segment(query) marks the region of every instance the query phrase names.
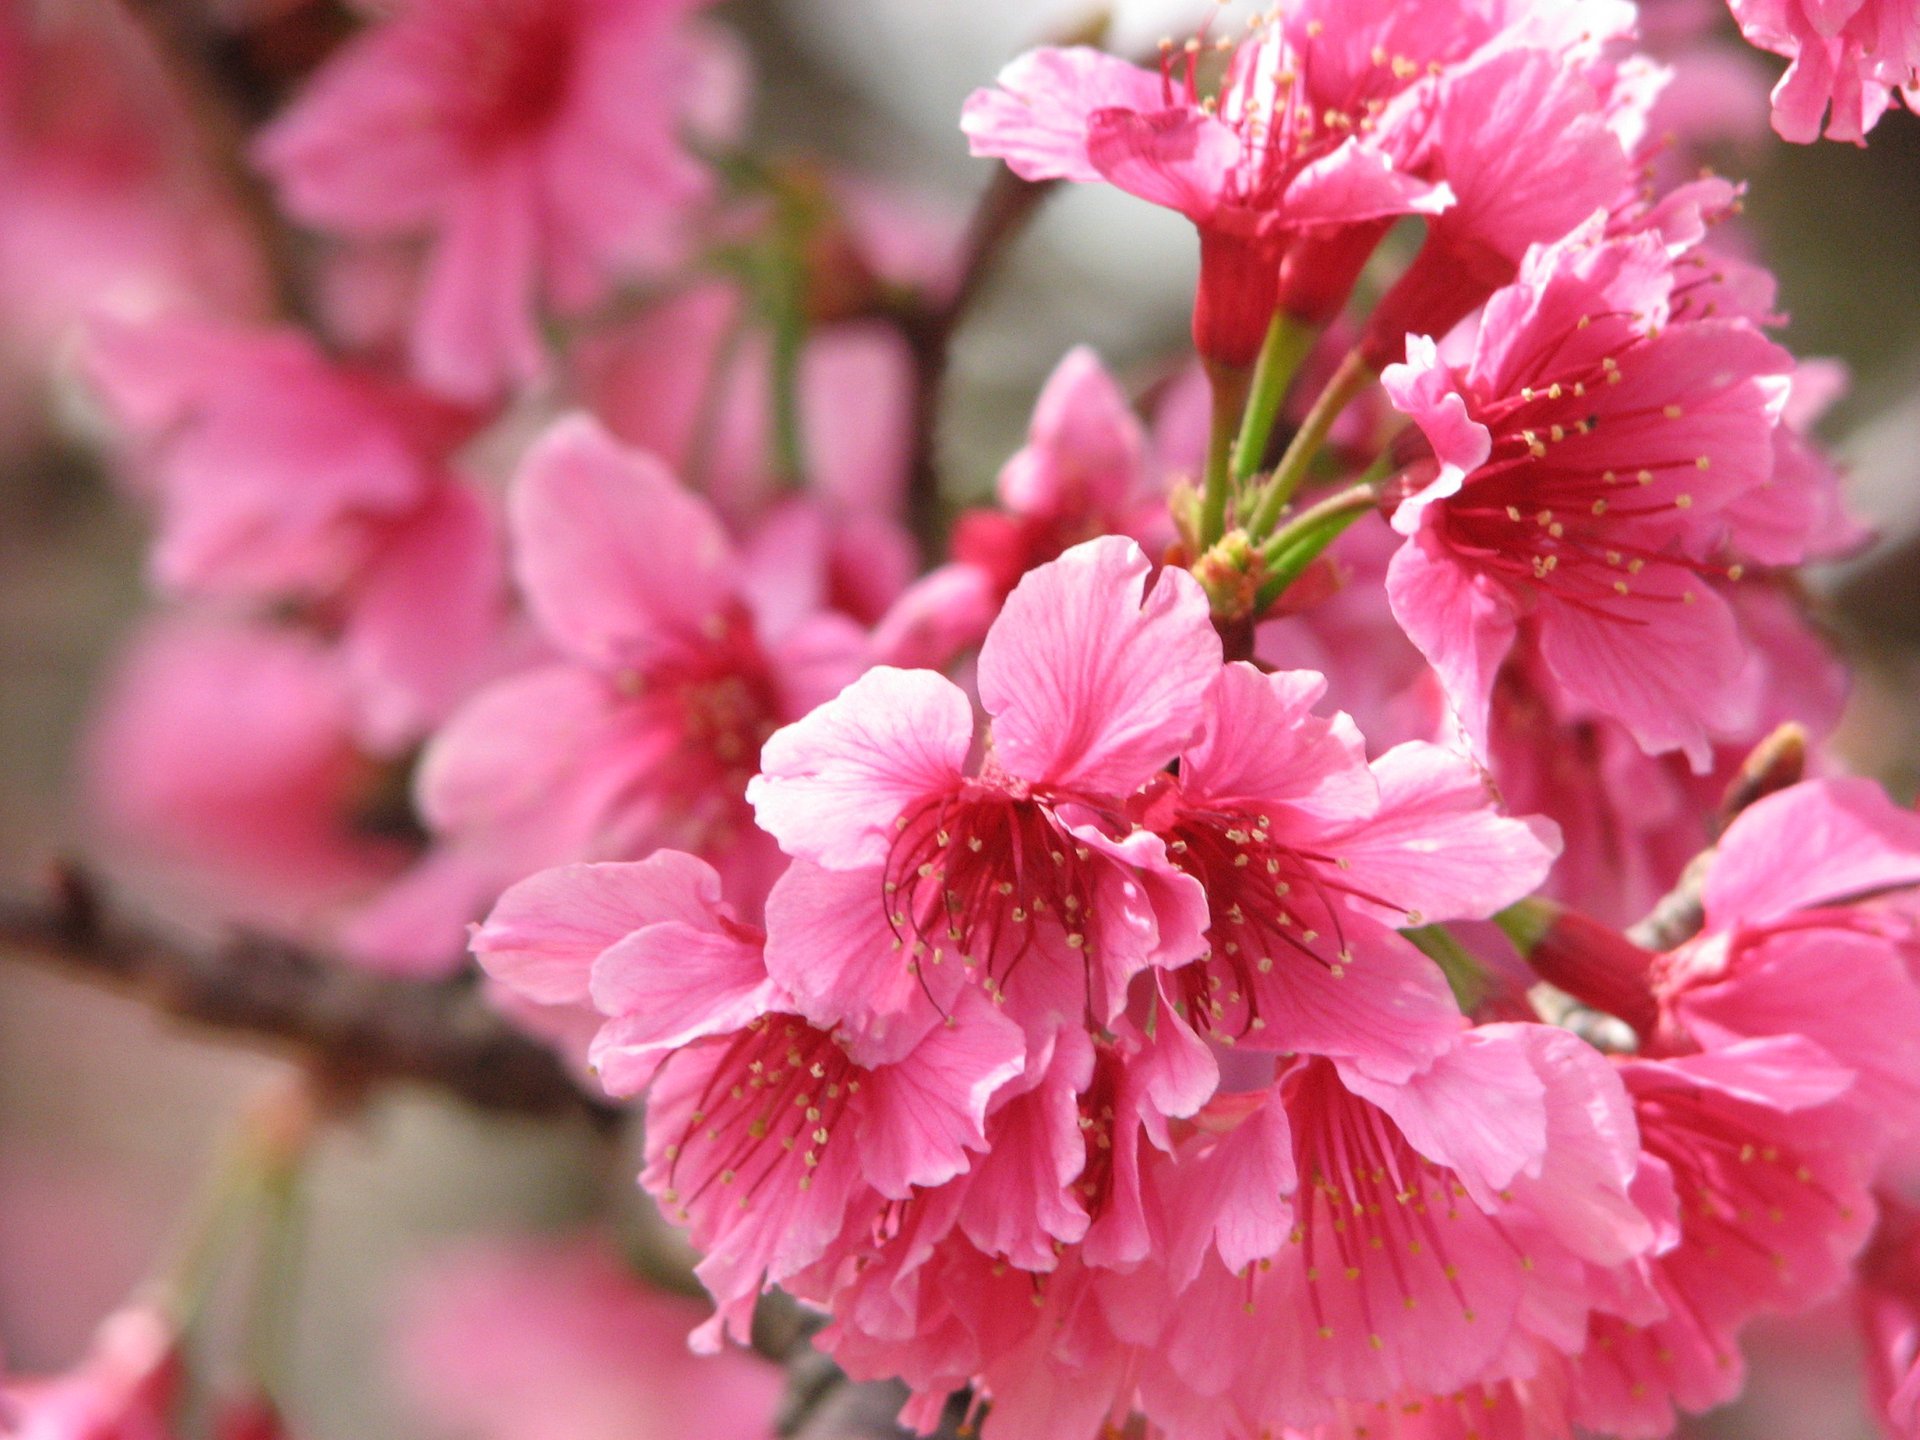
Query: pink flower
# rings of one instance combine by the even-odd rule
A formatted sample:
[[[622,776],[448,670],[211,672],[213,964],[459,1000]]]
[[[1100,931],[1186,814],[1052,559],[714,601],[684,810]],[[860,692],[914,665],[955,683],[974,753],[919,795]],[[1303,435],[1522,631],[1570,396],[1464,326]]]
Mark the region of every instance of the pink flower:
[[[1573,1365],[1576,1422],[1589,1429],[1611,1434],[1660,1435],[1672,1428],[1675,1408],[1696,1413],[1732,1398],[1745,1378],[1736,1335],[1756,1315],[1801,1309],[1837,1289],[1871,1228],[1875,1208],[1867,1186],[1877,1154],[1871,1119],[1847,1097],[1851,1075],[1807,1041],[1793,1037],[1740,1044],[1674,1060],[1627,1060],[1619,1068],[1633,1101],[1645,1155],[1635,1196],[1657,1215],[1661,1190],[1671,1238],[1623,1278],[1622,1294],[1654,1305],[1652,1315],[1598,1316]]]
[[[1826,138],[1861,143],[1899,92],[1912,109],[1920,97],[1920,13],[1902,0],[1854,0],[1833,5],[1806,0],[1731,0],[1731,9],[1745,39],[1759,48],[1793,61],[1773,91],[1773,126],[1781,138],[1806,144],[1820,137],[1824,116]]]
[[[1667,257],[1650,237],[1595,243],[1577,237],[1530,255],[1519,281],[1489,302],[1465,365],[1448,364],[1430,340],[1411,340],[1410,358],[1383,377],[1396,406],[1415,419],[1435,449],[1438,473],[1395,511],[1394,526],[1409,537],[1390,568],[1387,591],[1396,617],[1430,660],[1475,742],[1484,746],[1495,675],[1523,631],[1537,644],[1547,677],[1568,707],[1616,719],[1651,753],[1681,748],[1698,770],[1709,763],[1711,735],[1748,724],[1755,696],[1734,613],[1715,582],[1740,573],[1720,555],[1728,506],[1767,482],[1790,358],[1742,322],[1675,316]]]
[[[517,577],[533,619],[558,656],[481,689],[434,736],[419,769],[415,801],[437,840],[436,850],[380,911],[363,918],[362,948],[395,955],[458,955],[460,926],[510,882],[542,867],[578,860],[638,857],[664,846],[690,847],[721,862],[749,905],[771,884],[778,856],[755,830],[743,796],[760,744],[774,729],[832,694],[860,668],[862,637],[842,616],[763,603],[714,513],[649,456],[623,448],[589,419],[561,420],[527,452],[512,487],[508,523]]]
[[[339,639],[364,712],[363,729],[375,749],[397,749],[443,718],[490,663],[504,615],[504,578],[493,516],[450,467],[451,454],[476,428],[478,417],[417,390],[332,363],[297,330],[254,330],[174,317],[140,326],[98,326],[90,359],[95,384],[132,436],[159,508],[159,531],[151,562],[157,582],[174,594],[309,608]]]
[[[799,1014],[768,970],[760,935],[722,902],[718,875],[695,857],[665,851],[637,864],[578,868],[522,883],[477,936],[477,947],[494,975],[542,999],[584,989],[605,1021],[591,1051],[602,1081],[616,1095],[648,1088],[648,1150],[643,1182],[704,1253],[697,1272],[716,1298],[717,1314],[695,1337],[703,1348],[717,1346],[723,1331],[744,1341],[754,1298],[765,1283],[777,1283],[820,1261],[854,1216],[868,1216],[961,1175],[987,1143],[983,1129],[989,1097],[1022,1069],[1022,1036],[975,991],[965,992],[944,1020],[929,1007],[881,1037],[817,1027]],[[593,944],[622,921],[628,931],[582,965]]]
[[[306,937],[328,926],[342,907],[371,891],[405,862],[402,846],[380,833],[381,771],[356,748],[349,694],[337,657],[297,631],[176,618],[157,622],[138,635],[100,700],[84,754],[87,801],[97,825],[139,865],[186,887],[223,916]]]
[[[771,904],[769,964],[790,981],[807,1012],[841,1020],[882,1014],[922,987],[943,1000],[970,975],[1039,1035],[1057,1023],[1101,1022],[1119,1013],[1129,979],[1144,967],[1180,965],[1201,951],[1206,909],[1198,886],[1169,863],[1160,839],[1126,818],[1125,800],[1170,762],[1201,722],[1204,693],[1222,660],[1204,596],[1186,573],[1168,569],[1148,588],[1149,562],[1133,542],[1111,536],[1078,546],[1024,577],[986,637],[979,659],[979,693],[990,723],[979,738],[966,694],[937,673],[880,668],[768,742],[748,794],[762,828],[800,860]],[[900,947],[853,964],[835,930],[866,926],[869,911]]]
[[[601,1236],[584,1234],[552,1239],[510,1238],[467,1241],[431,1257],[405,1284],[394,1321],[398,1369],[412,1411],[439,1432],[495,1440],[741,1440],[771,1436],[783,1382],[777,1367],[742,1351],[698,1359],[687,1352],[685,1332],[701,1318],[698,1304],[652,1287],[623,1263],[616,1247]]]
[[[360,239],[425,235],[432,243],[413,338],[415,364],[429,385],[472,400],[540,374],[545,364],[537,324],[541,301],[569,311],[593,302],[619,272],[662,262],[676,251],[681,218],[710,191],[708,174],[680,145],[683,126],[726,130],[739,80],[709,37],[686,24],[698,0],[415,0],[347,44],[290,110],[262,135],[257,152],[291,214],[310,223]]]
[[[568,354],[590,408],[619,440],[658,456],[711,501],[737,532],[749,529],[778,501],[769,338],[757,327],[747,299],[735,285],[711,281],[668,297],[626,324],[589,335]],[[911,435],[912,359],[895,329],[875,322],[846,322],[812,327],[797,363],[798,436],[811,492],[836,513],[899,517]]]
[[[1401,164],[1408,142],[1403,133],[1434,84],[1429,68],[1456,62],[1492,36],[1496,24],[1456,6],[1315,3],[1262,19],[1250,37],[1235,46],[1218,96],[1200,96],[1197,65],[1207,41],[1164,52],[1159,75],[1089,49],[1035,50],[1005,68],[995,89],[977,91],[968,101],[962,122],[975,154],[998,156],[1025,179],[1101,180],[1187,215],[1201,232],[1201,278],[1194,311],[1194,341],[1204,359],[1235,366],[1251,364],[1281,293],[1283,261],[1298,249],[1308,290],[1297,303],[1317,321],[1336,313],[1359,269],[1395,216],[1442,211],[1453,197],[1446,185]]]
[[[1326,721],[1311,714],[1325,683],[1313,673],[1263,674],[1238,663],[1221,672],[1210,692],[1206,725],[1180,756],[1179,778],[1150,785],[1134,812],[1165,841],[1173,864],[1201,884],[1212,916],[1206,956],[1160,978],[1172,1015],[1223,1044],[1338,1057],[1381,1079],[1404,1080],[1455,1044],[1464,1022],[1439,970],[1393,930],[1395,926],[1484,916],[1534,889],[1545,875],[1556,845],[1552,832],[1495,814],[1484,780],[1470,762],[1436,746],[1409,743],[1368,766],[1359,732],[1343,714]]]
[[[1079,543],[1106,534],[1131,536],[1152,553],[1172,541],[1164,480],[1141,425],[1121,389],[1092,350],[1079,346],[1062,358],[1038,396],[1026,445],[1007,460],[997,480],[999,509],[974,508],[957,517],[950,543],[953,562],[930,573],[902,595],[876,632],[875,649],[891,663],[937,667],[980,642],[1004,600],[1025,573]]]
[[[1327,1421],[1343,1406],[1444,1394],[1509,1376],[1525,1351],[1523,1340],[1577,1335],[1590,1306],[1605,1294],[1604,1272],[1646,1251],[1655,1236],[1628,1194],[1637,1155],[1628,1099],[1602,1057],[1573,1036],[1541,1025],[1500,1025],[1474,1030],[1426,1072],[1398,1085],[1366,1081],[1341,1064],[1318,1059],[1296,1062],[1265,1092],[1223,1097],[1207,1110],[1166,1180],[1173,1235],[1170,1264],[1198,1268],[1198,1280],[1170,1310],[1142,1387],[1150,1398],[1167,1370],[1200,1394],[1226,1398],[1239,1421],[1232,1434]]]
[[[56,11],[10,6],[0,21],[0,192],[8,197],[0,218],[0,410],[0,423],[16,424],[14,387],[24,380],[39,389],[87,322],[105,315],[130,319],[179,308],[238,317],[260,314],[270,302],[266,270],[244,218],[198,138],[188,104],[137,19],[113,7],[63,6]]]
[[[1908,967],[1912,921],[1861,899],[1920,885],[1920,816],[1895,806],[1872,780],[1846,779],[1806,782],[1762,799],[1741,813],[1723,836],[1704,881],[1705,924],[1699,936],[1653,962],[1650,981],[1660,1008],[1659,1042],[1668,1050],[1707,1049],[1776,1036],[1803,1036],[1857,1072],[1853,1092],[1889,1132],[1905,1138],[1920,1134],[1920,1082],[1912,1058],[1920,1044],[1920,989]]]
[[[1445,177],[1455,203],[1431,221],[1421,251],[1370,316],[1360,349],[1376,367],[1402,358],[1408,334],[1443,335],[1513,277],[1531,246],[1555,242],[1632,188],[1633,171],[1620,137],[1624,117],[1612,112],[1600,89],[1614,75],[1586,57],[1594,41],[1618,34],[1631,11],[1584,6],[1559,12],[1560,22],[1577,31],[1570,45],[1539,47],[1518,43],[1496,47],[1441,78],[1416,163]],[[1555,6],[1536,10],[1534,23],[1547,24]],[[1631,110],[1635,97],[1624,91],[1612,101]]]

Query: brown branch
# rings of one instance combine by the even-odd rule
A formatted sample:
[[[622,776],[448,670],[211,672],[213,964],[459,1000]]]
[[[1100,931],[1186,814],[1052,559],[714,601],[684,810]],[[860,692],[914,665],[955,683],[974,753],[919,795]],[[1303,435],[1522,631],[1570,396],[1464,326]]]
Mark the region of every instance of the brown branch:
[[[1730,782],[1711,824],[1715,843],[1693,857],[1672,890],[1660,899],[1646,916],[1627,931],[1629,939],[1647,950],[1668,951],[1696,936],[1705,924],[1703,893],[1706,876],[1717,850],[1717,839],[1746,808],[1769,795],[1798,783],[1804,776],[1808,751],[1808,738],[1803,727],[1791,722],[1781,725],[1754,746]]]
[[[406,981],[362,972],[259,935],[237,935],[208,949],[182,944],[107,912],[96,887],[77,868],[61,867],[47,892],[0,897],[0,951],[54,964],[86,978],[119,986],[165,1014],[289,1050],[329,1083],[349,1088],[404,1080],[434,1086],[485,1110],[531,1116],[580,1116],[610,1131],[622,1112],[585,1094],[550,1050],[506,1024],[472,983]]]
[[[215,182],[227,193],[251,230],[273,286],[276,307],[285,318],[305,321],[311,318],[299,241],[275,204],[265,178],[253,167],[248,151],[252,131],[282,105],[293,87],[349,34],[355,25],[347,11],[333,4],[303,6],[280,20],[237,30],[215,20],[204,6],[185,0],[122,0],[123,11],[142,31],[174,83]]]
[[[942,518],[937,447],[939,409],[953,337],[1006,248],[1059,182],[1024,180],[1001,166],[985,190],[970,219],[953,289],[936,304],[912,300],[888,312],[908,345],[913,364],[912,441],[908,479],[908,518],[911,529],[926,550],[933,551],[940,535]]]

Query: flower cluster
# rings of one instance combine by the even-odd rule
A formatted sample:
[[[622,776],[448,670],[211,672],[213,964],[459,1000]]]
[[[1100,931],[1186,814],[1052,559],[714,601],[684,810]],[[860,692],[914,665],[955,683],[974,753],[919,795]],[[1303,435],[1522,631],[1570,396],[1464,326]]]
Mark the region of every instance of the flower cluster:
[[[997,1440],[1139,1432],[1172,1440],[1654,1437],[1740,1391],[1744,1328],[1854,1287],[1885,1416],[1910,1431],[1920,1389],[1920,1171],[1920,819],[1821,750],[1846,689],[1796,572],[1865,543],[1811,430],[1839,378],[1781,347],[1773,283],[1740,234],[1740,187],[1686,165],[1715,118],[1675,119],[1675,72],[1642,52],[1626,0],[1294,0],[1132,61],[1082,45],[1033,50],[965,103],[963,133],[1009,169],[959,256],[945,227],[858,178],[747,151],[745,60],[695,0],[410,0],[357,27],[250,143],[304,304],[275,321],[214,299],[91,317],[81,360],[127,492],[153,516],[148,578],[170,608],[139,631],[86,745],[89,796],[105,830],[212,910],[394,976],[447,982],[477,957],[491,1003],[645,1121],[644,1192],[690,1240],[713,1305],[695,1348],[750,1342],[758,1297],[777,1286],[825,1317],[815,1341],[851,1378],[904,1380],[907,1424],[931,1433],[960,1391]],[[1084,346],[1059,360],[991,497],[942,523],[933,422],[946,342],[1020,207],[1054,180],[1109,184],[1191,220],[1199,241],[1191,343],[1140,400]],[[583,1244],[484,1257],[419,1324],[417,1389],[469,1429],[551,1433],[551,1375],[615,1371],[605,1415],[644,1416],[634,1387],[693,1394],[699,1370],[654,1354],[664,1321],[611,1256]],[[1920,60],[1913,4],[1735,4],[1743,29],[1794,62],[1775,99],[1782,134],[1862,136]],[[70,1394],[128,1416],[114,1433],[168,1436],[181,1382],[172,1334],[133,1350],[104,1350],[66,1382],[0,1388],[0,1432]],[[739,1393],[719,1428],[762,1425],[771,1375],[738,1355],[715,1368]],[[524,1407],[469,1402],[483,1379],[521,1388]]]

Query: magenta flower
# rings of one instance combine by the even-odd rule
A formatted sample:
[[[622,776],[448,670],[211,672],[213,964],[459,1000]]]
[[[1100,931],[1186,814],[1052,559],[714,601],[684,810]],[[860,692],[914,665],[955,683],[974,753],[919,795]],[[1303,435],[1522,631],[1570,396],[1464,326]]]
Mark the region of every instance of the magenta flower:
[[[1416,420],[1434,448],[1438,473],[1395,511],[1394,526],[1409,537],[1389,568],[1388,592],[1395,616],[1429,659],[1476,744],[1484,745],[1495,676],[1524,629],[1567,708],[1617,719],[1650,753],[1682,748],[1698,770],[1708,765],[1711,735],[1747,724],[1756,697],[1737,622],[1719,584],[1740,574],[1722,555],[1727,508],[1768,481],[1791,359],[1742,322],[1675,315],[1667,256],[1650,237],[1592,244],[1577,236],[1530,255],[1519,281],[1490,300],[1465,365],[1446,363],[1431,340],[1411,340],[1408,360],[1383,377],[1396,406]]]
[[[1083,543],[1023,578],[984,640],[977,682],[990,725],[979,738],[967,694],[934,672],[877,668],[820,709],[770,738],[748,793],[762,828],[799,860],[770,911],[769,965],[793,977],[797,998],[841,1019],[884,1014],[907,988],[922,987],[943,1004],[969,972],[1038,1035],[1057,1023],[1104,1022],[1120,1012],[1129,979],[1144,967],[1180,965],[1201,951],[1206,907],[1197,884],[1170,864],[1160,839],[1126,817],[1126,800],[1168,765],[1201,722],[1204,693],[1222,660],[1203,593],[1185,572],[1165,570],[1149,588],[1150,563],[1133,542],[1114,537]],[[850,973],[851,951],[828,938],[844,927],[869,928],[861,910],[879,917],[897,944]],[[890,966],[895,983],[873,990],[871,971]]]
[[[561,421],[527,452],[509,498],[509,528],[517,577],[535,623],[558,656],[481,689],[436,733],[423,759],[415,797],[439,844],[419,870],[361,925],[360,945],[378,953],[458,954],[460,927],[512,881],[544,866],[588,859],[634,858],[666,845],[693,849],[722,863],[745,901],[764,894],[777,868],[777,853],[755,830],[743,794],[761,743],[774,729],[837,691],[859,669],[863,639],[844,617],[766,602],[756,594],[715,514],[651,458],[618,445],[593,422],[578,416]]]
[[[1180,757],[1179,778],[1150,787],[1135,810],[1166,842],[1172,864],[1201,883],[1212,915],[1206,956],[1161,978],[1174,1015],[1222,1044],[1339,1057],[1382,1079],[1404,1080],[1455,1044],[1464,1023],[1443,976],[1393,927],[1486,915],[1533,890],[1545,876],[1558,843],[1550,828],[1496,815],[1483,778],[1470,762],[1437,746],[1409,742],[1368,766],[1360,734],[1343,714],[1328,720],[1310,714],[1326,683],[1313,673],[1263,674],[1237,663],[1221,672],[1210,692],[1206,726]]]
[[[668,259],[680,246],[677,230],[688,208],[709,194],[710,178],[682,145],[682,129],[730,113],[739,78],[709,37],[687,25],[700,0],[414,0],[343,47],[292,108],[261,135],[257,155],[293,216],[358,240],[427,235],[432,240],[413,337],[414,363],[428,384],[474,400],[545,369],[537,322],[540,302],[574,310],[598,298],[619,271]]]
[[[1920,100],[1920,12],[1904,0],[1844,0],[1835,4],[1814,0],[1731,0],[1731,9],[1744,37],[1760,49],[1789,58],[1792,63],[1773,91],[1773,127],[1783,139],[1804,143],[1819,139],[1824,117],[1826,138],[1862,143],[1898,93],[1911,110]]]
[[[647,1167],[641,1179],[669,1215],[685,1225],[704,1257],[697,1269],[719,1308],[695,1338],[703,1348],[716,1347],[725,1332],[744,1342],[756,1294],[821,1260],[853,1215],[868,1215],[960,1176],[987,1144],[983,1126],[992,1093],[1022,1070],[1020,1030],[974,991],[965,992],[945,1020],[928,1009],[878,1042],[807,1022],[767,971],[760,934],[722,901],[719,875],[693,856],[667,851],[633,864],[576,867],[535,877],[512,890],[476,937],[476,948],[493,976],[543,1002],[586,995],[605,1020],[593,1043],[592,1058],[603,1083],[616,1095],[649,1091]],[[624,926],[624,932],[596,954],[592,946]]]

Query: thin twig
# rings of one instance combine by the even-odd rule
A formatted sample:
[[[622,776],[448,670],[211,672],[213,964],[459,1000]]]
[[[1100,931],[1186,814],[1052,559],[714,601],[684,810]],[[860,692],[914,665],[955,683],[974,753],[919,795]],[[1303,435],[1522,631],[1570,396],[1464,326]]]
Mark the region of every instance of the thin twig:
[[[621,1111],[583,1092],[553,1053],[500,1018],[472,983],[406,981],[359,971],[265,936],[241,934],[209,948],[196,948],[109,913],[93,883],[77,868],[65,866],[43,893],[0,897],[0,951],[52,963],[84,977],[123,987],[165,1014],[289,1050],[328,1080],[346,1086],[405,1081],[429,1084],[485,1110],[531,1116],[581,1116],[605,1131],[616,1127]]]
[[[908,485],[909,524],[925,549],[932,551],[939,537],[942,519],[937,450],[937,433],[940,405],[953,337],[1006,248],[1058,182],[1024,180],[1003,167],[997,170],[977,205],[969,223],[954,286],[937,304],[911,300],[886,312],[907,342],[913,363],[912,440]]]
[[[253,166],[247,153],[252,131],[281,106],[290,88],[352,31],[352,18],[335,4],[305,7],[269,35],[238,31],[216,22],[204,7],[185,0],[121,0],[125,13],[141,28],[173,80],[210,169],[250,227],[272,283],[277,311],[286,319],[310,320],[310,303],[297,238],[277,208],[263,176]],[[282,32],[297,27],[303,36],[297,44]],[[281,52],[270,65],[262,59],[274,47]]]

